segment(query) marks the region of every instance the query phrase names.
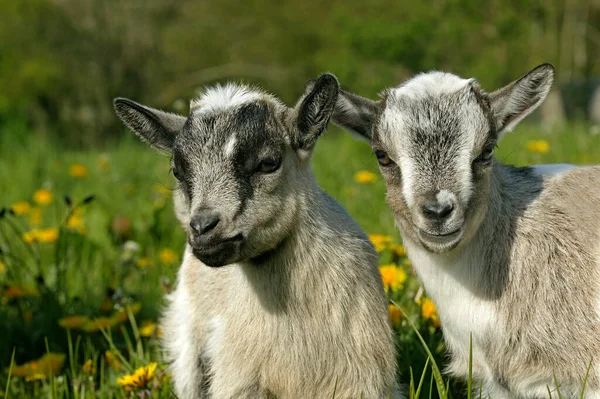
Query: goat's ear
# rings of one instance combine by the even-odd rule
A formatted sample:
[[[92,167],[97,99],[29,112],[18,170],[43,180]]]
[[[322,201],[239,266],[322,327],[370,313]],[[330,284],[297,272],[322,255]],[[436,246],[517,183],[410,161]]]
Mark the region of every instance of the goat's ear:
[[[114,98],[114,108],[117,115],[123,122],[126,126],[136,133],[141,139],[157,149],[171,152],[176,135],[180,132],[186,122],[186,118],[182,116],[165,112],[148,107],[125,98]]]
[[[511,130],[524,118],[541,104],[547,95],[553,82],[554,76],[554,67],[550,64],[546,63],[535,68],[517,80],[489,95],[491,109],[493,117],[499,137],[504,133]]]
[[[341,89],[332,118],[334,123],[356,135],[360,138],[370,141],[372,134],[371,130],[382,101],[376,101],[362,97]]]
[[[299,149],[307,150],[311,150],[314,146],[318,138],[325,130],[330,119],[338,97],[339,85],[336,77],[333,74],[327,73],[322,75],[314,81],[308,81],[306,89],[303,98],[296,107],[297,111],[297,124],[300,134],[297,145]]]

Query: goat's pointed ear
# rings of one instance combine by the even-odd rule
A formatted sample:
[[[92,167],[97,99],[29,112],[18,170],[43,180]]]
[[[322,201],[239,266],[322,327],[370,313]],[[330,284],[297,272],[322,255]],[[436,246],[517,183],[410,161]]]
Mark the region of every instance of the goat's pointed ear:
[[[378,113],[382,101],[376,101],[362,97],[341,89],[332,118],[334,123],[356,135],[360,138],[370,141],[372,136],[372,126]]]
[[[547,95],[553,82],[554,76],[554,67],[550,64],[546,63],[535,68],[517,80],[489,95],[491,109],[499,137],[504,133],[511,130],[524,118],[541,104]]]
[[[311,150],[314,146],[318,138],[325,130],[330,119],[338,97],[339,85],[337,79],[333,74],[325,73],[314,81],[309,81],[302,99],[296,107],[297,111],[297,124],[300,134],[297,145],[299,149],[307,150]]]
[[[125,98],[114,98],[114,108],[117,115],[123,122],[126,126],[136,133],[141,139],[157,149],[170,152],[172,148],[176,136],[181,130],[186,121],[186,117],[154,109]]]

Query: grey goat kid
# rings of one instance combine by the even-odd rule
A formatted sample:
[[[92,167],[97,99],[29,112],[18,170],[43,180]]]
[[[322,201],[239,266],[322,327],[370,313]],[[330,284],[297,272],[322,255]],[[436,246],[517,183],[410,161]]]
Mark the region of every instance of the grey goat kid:
[[[410,258],[427,291],[438,307],[445,340],[451,355],[449,373],[466,379],[468,373],[470,335],[473,343],[473,376],[482,383],[485,398],[548,398],[550,390],[556,393],[555,376],[564,398],[579,397],[588,366],[593,361],[587,383],[586,398],[600,398],[600,183],[600,167],[575,168],[569,165],[542,165],[518,168],[501,164],[492,157],[496,142],[544,100],[553,82],[554,68],[545,63],[503,88],[488,94],[483,91],[474,79],[462,79],[449,73],[433,72],[418,75],[397,87],[383,91],[382,100],[374,101],[341,91],[333,117],[334,122],[370,139],[387,187],[387,201],[394,214]]]
[[[191,104],[188,118],[155,110],[126,99],[115,99],[116,113],[128,127],[152,146],[172,154],[171,165],[178,184],[174,195],[177,215],[189,236],[175,291],[169,298],[169,304],[162,324],[166,349],[171,365],[176,393],[181,398],[266,398],[274,395],[280,398],[331,398],[335,390],[337,398],[387,398],[395,389],[395,347],[375,251],[364,233],[339,204],[319,188],[310,171],[310,157],[318,137],[326,128],[337,99],[339,87],[334,75],[326,74],[318,79],[312,91],[303,96],[295,107],[289,108],[271,95],[246,86],[232,84],[210,88]]]

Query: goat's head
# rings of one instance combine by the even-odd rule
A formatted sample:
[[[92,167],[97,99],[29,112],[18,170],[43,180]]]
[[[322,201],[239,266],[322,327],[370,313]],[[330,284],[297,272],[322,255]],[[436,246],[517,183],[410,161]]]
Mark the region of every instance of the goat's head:
[[[494,149],[498,140],[543,101],[552,84],[554,72],[552,65],[544,63],[505,87],[489,94],[482,91],[474,79],[462,79],[452,74],[437,72],[421,74],[399,86],[383,92],[381,100],[374,101],[341,91],[333,117],[334,122],[369,139],[387,185],[387,200],[404,234],[430,251],[440,253],[449,251],[470,239],[478,228],[487,210]]]
[[[294,228],[301,194],[310,178],[309,162],[311,153],[318,137],[325,129],[335,105],[339,88],[334,75],[326,74],[319,78],[313,88],[300,99],[294,108],[288,108],[273,96],[247,86],[230,84],[211,88],[191,103],[189,117],[166,113],[122,98],[115,99],[115,110],[120,119],[141,138],[152,146],[171,154],[171,166],[178,185],[174,195],[177,216],[187,230],[189,243],[195,256],[205,264],[215,267],[256,258],[278,246]]]

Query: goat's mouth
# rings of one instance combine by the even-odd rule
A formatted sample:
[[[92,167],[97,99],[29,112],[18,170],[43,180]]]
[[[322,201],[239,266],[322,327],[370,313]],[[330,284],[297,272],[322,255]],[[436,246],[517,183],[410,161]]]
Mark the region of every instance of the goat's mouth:
[[[195,245],[190,242],[193,255],[204,264],[211,267],[221,267],[235,262],[239,255],[244,238],[241,233],[232,237],[216,240],[212,240],[205,244]]]
[[[440,253],[449,251],[455,248],[459,244],[464,232],[463,225],[454,230],[437,232],[433,232],[418,228],[415,225],[417,234],[422,245],[431,252]]]

